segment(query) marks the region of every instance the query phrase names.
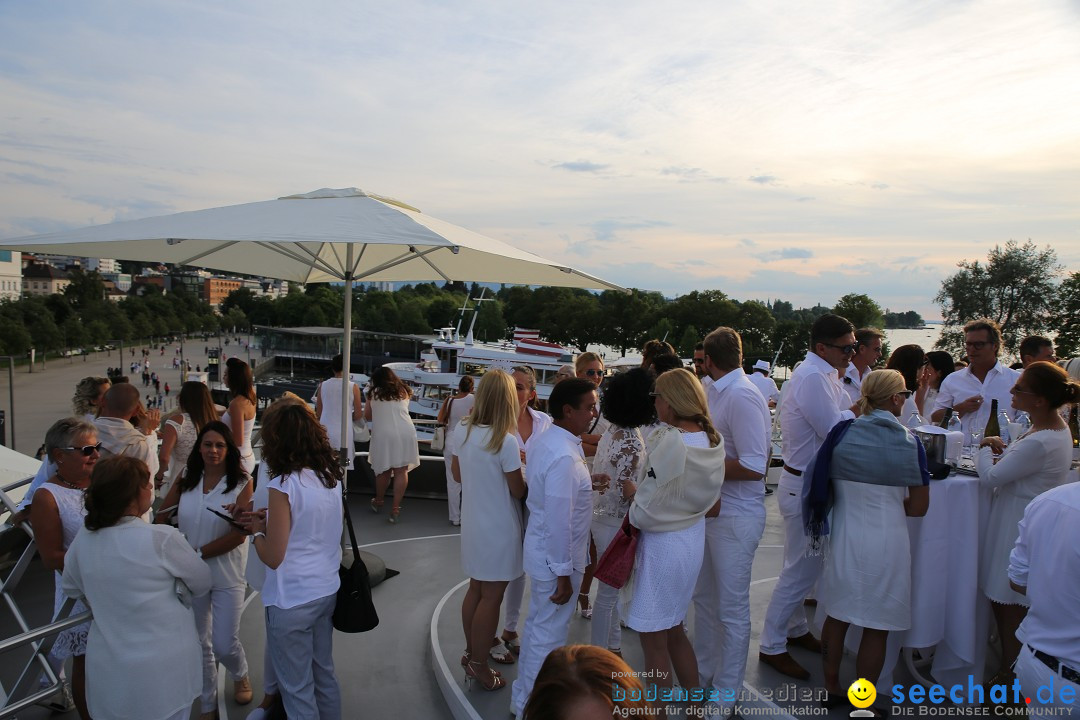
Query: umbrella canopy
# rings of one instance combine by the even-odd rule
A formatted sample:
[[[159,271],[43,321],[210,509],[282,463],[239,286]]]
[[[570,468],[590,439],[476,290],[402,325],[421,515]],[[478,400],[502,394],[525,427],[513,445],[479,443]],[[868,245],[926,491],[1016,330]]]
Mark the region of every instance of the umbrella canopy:
[[[616,285],[425,214],[406,204],[354,188],[327,189],[265,201],[188,212],[1,241],[0,247],[17,250],[188,265],[304,283],[352,280],[414,282],[455,280],[622,290]],[[354,252],[353,262],[346,261],[350,245]]]
[[[357,281],[469,281],[622,290],[619,286],[444,221],[435,219],[404,203],[354,188],[321,190],[264,201],[88,227],[80,229],[4,240],[0,249],[188,265],[304,283],[341,281],[345,282],[343,361],[347,373],[350,363],[352,284]],[[348,383],[342,383],[342,438],[347,438]],[[343,459],[353,448],[341,448]]]

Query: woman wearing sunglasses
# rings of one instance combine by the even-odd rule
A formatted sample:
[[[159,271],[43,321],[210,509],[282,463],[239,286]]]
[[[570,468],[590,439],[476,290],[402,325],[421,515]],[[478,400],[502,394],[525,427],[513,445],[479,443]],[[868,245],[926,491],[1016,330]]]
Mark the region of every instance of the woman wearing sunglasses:
[[[244,468],[240,450],[233,440],[229,427],[216,419],[204,425],[198,434],[183,474],[175,482],[163,502],[165,509],[177,507],[178,527],[196,552],[210,567],[212,582],[211,592],[193,598],[192,604],[202,649],[203,685],[201,696],[201,720],[217,718],[217,663],[222,662],[234,684],[234,700],[242,706],[252,701],[253,692],[248,676],[247,658],[239,639],[239,626],[246,585],[244,572],[247,555],[246,533],[214,513],[224,513],[226,507],[247,507],[252,496],[251,480]],[[157,522],[163,521],[168,516],[159,512]]]
[[[912,414],[921,415],[920,409],[923,405],[929,386],[919,382],[921,371],[926,362],[926,354],[920,346],[915,344],[899,346],[890,354],[885,368],[898,371],[903,377],[906,389],[909,393],[900,416],[902,421],[906,423]]]
[[[593,352],[584,352],[576,357],[575,366],[577,377],[591,382],[600,390],[605,374],[604,363],[600,356]],[[597,408],[598,415],[587,431],[580,436],[587,465],[591,472],[593,461],[600,440],[610,423],[603,417],[599,404]],[[585,569],[578,597],[579,611],[581,616],[586,619],[591,619],[593,613],[589,599],[594,567],[597,555],[595,546],[590,537],[589,563]]]
[[[981,441],[976,463],[980,484],[995,489],[986,535],[988,539],[980,558],[979,586],[990,600],[1002,645],[1002,670],[992,682],[1012,682],[1012,666],[1020,651],[1020,643],[1015,633],[1026,615],[1031,602],[1011,588],[1007,572],[1012,550],[1019,534],[1018,525],[1028,504],[1038,495],[1064,483],[1072,460],[1071,435],[1058,410],[1062,405],[1080,402],[1080,385],[1070,379],[1063,369],[1052,363],[1041,361],[1030,364],[1012,388],[1012,408],[1027,412],[1032,422],[1031,429],[1006,448],[1000,437],[987,437]]]
[[[54,617],[65,598],[61,588],[61,580],[66,552],[82,526],[85,513],[83,498],[93,469],[99,457],[100,446],[95,427],[87,421],[72,417],[56,421],[46,433],[45,444],[49,459],[56,463],[56,472],[35,494],[30,511],[30,520],[43,565],[55,571]],[[73,658],[72,681],[73,700],[81,718],[89,718],[86,702],[85,657],[89,622],[60,633],[50,653],[49,661],[55,671],[60,671],[67,656]],[[80,601],[71,614],[85,613],[86,608]],[[65,685],[63,693],[69,692]]]
[[[861,416],[853,421],[841,421],[831,430],[805,474],[810,485],[808,507],[804,514],[813,548],[820,548],[825,535],[830,535],[824,570],[819,585],[819,603],[827,615],[822,630],[824,680],[829,696],[823,703],[827,708],[846,701],[839,675],[846,633],[851,624],[864,629],[856,660],[857,676],[876,684],[884,662],[888,632],[911,628],[911,557],[906,517],[922,517],[929,506],[929,479],[925,453],[917,437],[909,432],[898,420],[910,395],[901,373],[889,369],[873,371],[863,378],[858,406]]]

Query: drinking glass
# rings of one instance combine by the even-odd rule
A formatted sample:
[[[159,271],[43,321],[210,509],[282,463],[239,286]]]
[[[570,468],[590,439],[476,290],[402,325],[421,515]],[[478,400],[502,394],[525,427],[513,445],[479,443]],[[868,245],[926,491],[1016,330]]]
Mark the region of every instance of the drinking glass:
[[[972,459],[974,455],[977,451],[983,435],[983,431],[974,429],[969,432],[970,440],[970,444],[965,448],[963,457],[966,459]]]

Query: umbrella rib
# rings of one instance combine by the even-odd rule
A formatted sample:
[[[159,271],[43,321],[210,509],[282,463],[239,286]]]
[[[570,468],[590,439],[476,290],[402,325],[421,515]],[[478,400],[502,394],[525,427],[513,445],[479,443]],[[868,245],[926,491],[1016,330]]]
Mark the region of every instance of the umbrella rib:
[[[312,255],[310,260],[302,254],[277,245],[260,241],[255,244],[272,251],[298,262],[309,265],[309,278],[310,276],[310,270],[317,266],[326,273],[336,277],[341,277],[341,273],[330,266],[324,263],[316,256]],[[311,255],[303,246],[297,245],[299,249],[304,251]]]
[[[363,256],[366,251],[368,244],[364,243],[361,248],[356,258],[356,261],[353,266],[349,269],[354,276]]]
[[[186,259],[178,261],[178,264],[183,265],[192,265],[194,262],[219,251],[235,245],[238,241],[229,241],[231,242],[226,242]]]
[[[419,254],[418,257],[422,260],[437,273],[448,283],[451,282],[450,278],[437,267],[423,254]]]
[[[358,280],[384,270],[394,267],[417,257],[423,258],[423,256],[442,248],[430,248],[422,252],[417,252],[414,246],[410,246],[408,252],[371,269],[364,273],[356,276],[354,279]]]
[[[340,255],[337,250],[336,246],[332,243],[330,243],[329,246],[339,267],[341,267],[346,271],[351,269],[345,267],[346,263],[342,259]],[[327,245],[324,242],[323,245],[320,249],[320,256],[323,249]]]

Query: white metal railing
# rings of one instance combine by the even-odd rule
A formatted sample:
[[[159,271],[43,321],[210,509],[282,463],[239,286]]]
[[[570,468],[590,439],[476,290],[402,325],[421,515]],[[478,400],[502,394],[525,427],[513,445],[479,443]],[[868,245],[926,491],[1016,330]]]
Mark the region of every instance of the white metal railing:
[[[32,628],[16,601],[14,594],[37,552],[32,528],[25,521],[18,526],[9,525],[2,531],[8,533],[25,532],[30,540],[6,576],[0,582],[0,596],[10,611],[20,629],[18,634],[0,641],[0,655],[28,645],[32,648],[32,654],[10,690],[0,686],[0,720],[13,717],[20,711],[55,694],[61,687],[61,682],[46,659],[59,633],[64,630],[89,621],[93,617],[89,611],[71,617],[76,600],[67,598],[53,622]],[[32,478],[28,477],[0,488],[0,515],[8,512],[9,518],[16,513],[17,503],[9,493],[30,484]],[[43,674],[49,684],[33,691],[35,684]]]

